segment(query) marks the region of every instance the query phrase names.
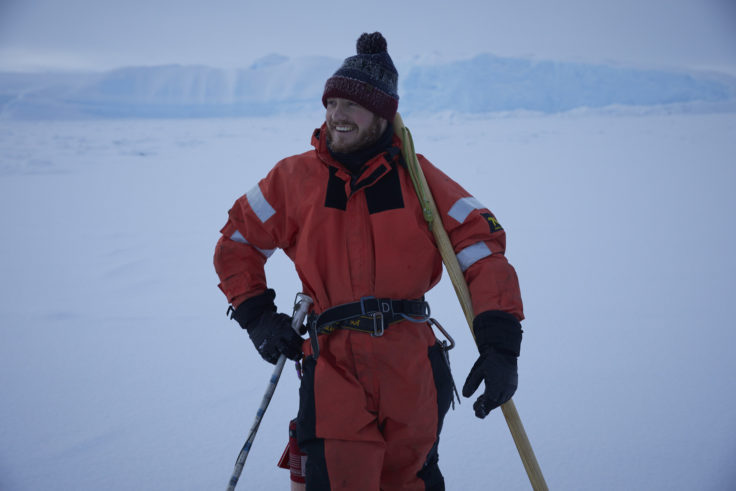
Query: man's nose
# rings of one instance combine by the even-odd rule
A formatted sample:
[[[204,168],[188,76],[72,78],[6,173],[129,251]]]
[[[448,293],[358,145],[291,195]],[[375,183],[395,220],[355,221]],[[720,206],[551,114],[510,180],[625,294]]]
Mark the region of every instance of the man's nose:
[[[331,120],[334,122],[342,120],[343,116],[344,116],[343,112],[339,109],[335,109],[331,114]]]
[[[335,121],[339,121],[345,118],[346,116],[345,107],[343,103],[341,102],[337,102],[339,103],[336,103],[331,114],[331,119]]]

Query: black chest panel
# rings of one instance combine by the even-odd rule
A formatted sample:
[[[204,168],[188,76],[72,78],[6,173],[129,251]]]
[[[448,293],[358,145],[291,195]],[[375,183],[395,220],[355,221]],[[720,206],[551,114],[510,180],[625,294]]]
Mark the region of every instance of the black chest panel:
[[[388,210],[405,208],[400,181],[399,172],[395,163],[388,162],[384,165],[390,166],[390,170],[385,173],[386,167],[379,167],[370,175],[350,184],[353,194],[363,189],[369,212],[373,214]],[[348,197],[346,193],[345,182],[337,176],[337,168],[330,167],[325,199],[325,206],[331,208],[342,210],[346,210]]]

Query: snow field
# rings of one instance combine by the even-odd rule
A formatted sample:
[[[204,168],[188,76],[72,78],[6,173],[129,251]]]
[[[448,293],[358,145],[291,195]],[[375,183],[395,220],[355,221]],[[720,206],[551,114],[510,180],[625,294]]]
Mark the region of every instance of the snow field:
[[[259,358],[246,335],[224,316],[226,307],[211,263],[213,248],[229,207],[282,157],[308,149],[310,134],[322,116],[198,120],[0,121],[0,372],[0,490],[195,490],[224,488],[273,369]],[[551,490],[724,490],[736,487],[731,462],[736,455],[735,358],[736,331],[730,310],[736,285],[735,234],[730,218],[736,209],[736,137],[734,114],[672,114],[613,109],[542,116],[520,113],[472,117],[449,113],[406,120],[419,150],[495,212],[508,234],[507,255],[519,273],[526,313],[516,405]],[[439,460],[450,490],[529,489],[528,481],[500,411],[481,421],[472,416],[472,401],[466,401],[446,418]],[[275,465],[286,442],[288,421],[296,414],[298,380],[288,363],[241,477],[242,489],[287,489],[289,476]],[[457,384],[462,385],[476,352],[447,278],[429,296],[433,314],[459,342],[450,357]],[[288,312],[300,284],[286,257],[278,252],[268,261],[267,274],[281,310]]]

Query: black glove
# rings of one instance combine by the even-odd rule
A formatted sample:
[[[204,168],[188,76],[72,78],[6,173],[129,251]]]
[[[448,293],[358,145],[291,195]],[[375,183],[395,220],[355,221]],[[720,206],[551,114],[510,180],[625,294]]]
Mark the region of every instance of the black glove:
[[[480,314],[474,319],[473,328],[480,356],[471,369],[463,387],[462,393],[464,397],[471,397],[479,387],[481,381],[485,381],[485,391],[475,402],[473,406],[476,416],[482,419],[491,411],[511,399],[517,389],[518,383],[517,358],[519,354],[522,335],[522,330],[519,321],[512,315],[499,311],[488,311]]]
[[[268,289],[262,294],[248,299],[239,305],[232,313],[231,318],[235,319],[248,333],[252,341],[262,358],[272,364],[276,364],[281,354],[286,355],[288,359],[299,360],[302,356],[302,345],[303,339],[291,328],[292,318],[288,315],[276,312],[276,307],[274,303],[275,293],[273,289]]]

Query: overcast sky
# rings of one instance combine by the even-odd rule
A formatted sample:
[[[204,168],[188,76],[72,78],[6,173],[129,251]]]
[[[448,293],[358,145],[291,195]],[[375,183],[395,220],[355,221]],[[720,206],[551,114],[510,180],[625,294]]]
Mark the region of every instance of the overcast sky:
[[[354,2],[343,0],[0,0],[0,70],[75,69],[107,69],[121,66],[178,63],[196,63],[223,67],[246,66],[259,57],[276,52],[287,56],[324,55],[341,59],[354,53],[355,40],[361,32],[381,30],[388,39],[390,53],[397,62],[416,56],[438,55],[444,58],[466,57],[483,52],[506,56],[523,56],[546,59],[604,62],[649,66],[716,69],[736,74],[736,0],[403,0]]]

